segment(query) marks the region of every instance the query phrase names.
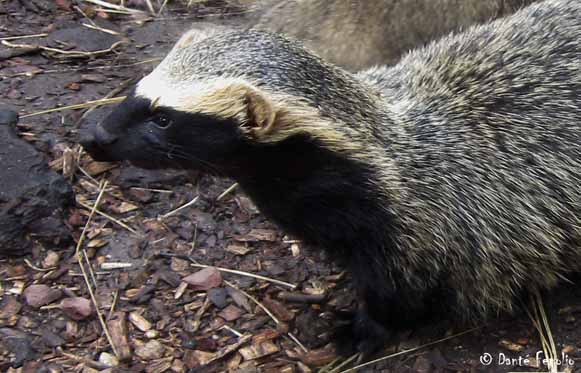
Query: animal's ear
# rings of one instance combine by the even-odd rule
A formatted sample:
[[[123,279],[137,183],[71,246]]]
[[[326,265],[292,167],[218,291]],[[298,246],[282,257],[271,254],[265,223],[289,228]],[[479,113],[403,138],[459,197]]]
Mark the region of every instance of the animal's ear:
[[[199,109],[203,112],[216,115],[223,118],[229,118],[236,119],[239,124],[241,130],[250,137],[258,138],[269,135],[276,127],[278,111],[276,103],[270,94],[246,83],[240,83],[236,82],[220,87],[216,87],[208,94],[204,95],[199,105]]]
[[[277,117],[277,113],[274,102],[265,93],[254,89],[249,89],[246,93],[244,98],[246,102],[247,119],[243,126],[257,135],[262,134],[266,134],[275,128]]]

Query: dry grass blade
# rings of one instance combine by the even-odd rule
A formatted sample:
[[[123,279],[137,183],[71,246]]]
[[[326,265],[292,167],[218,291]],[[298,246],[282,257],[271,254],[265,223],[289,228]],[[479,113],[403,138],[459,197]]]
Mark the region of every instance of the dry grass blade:
[[[479,326],[447,337],[434,341],[409,349],[392,354],[361,364],[346,370],[339,372],[342,373],[346,373],[355,372],[359,369],[375,364],[379,362],[391,359],[395,357],[400,356],[414,352],[422,349],[428,347],[450,340],[463,335],[471,333],[477,330],[482,328],[484,326]]]
[[[82,26],[87,28],[103,32],[108,34],[115,35],[121,35],[119,32],[101,27],[97,26],[92,24],[82,23]]]
[[[559,371],[557,364],[559,357],[554,340],[546,312],[543,304],[542,297],[537,288],[531,293],[531,307],[533,312],[531,313],[529,309],[525,308],[529,317],[539,334],[544,355],[545,355],[546,362],[549,373],[558,373]]]
[[[95,212],[129,231],[137,235],[140,233],[135,230],[124,223],[117,219],[97,209]],[[91,210],[95,207],[90,205],[77,201],[78,204],[86,209],[93,211]]]
[[[162,220],[169,217],[186,208],[196,203],[199,198],[199,195],[197,196],[187,203],[165,214],[158,217],[158,220]]]
[[[103,50],[89,51],[66,50],[55,48],[48,47],[40,45],[24,44],[17,44],[11,43],[5,40],[2,40],[1,43],[6,46],[12,48],[25,48],[23,49],[37,48],[44,51],[58,53],[70,58],[82,58],[96,56],[109,53],[111,52],[120,45],[126,43],[123,41],[117,41],[108,48]]]
[[[224,279],[224,283],[234,289],[242,293],[251,300],[258,306],[277,324],[281,324],[281,321],[265,306],[254,297],[247,292],[241,289],[237,286],[225,280]],[[288,337],[299,346],[303,351],[308,352],[308,349],[300,342],[296,336],[289,332],[287,332]]]
[[[228,188],[222,193],[217,197],[216,201],[220,201],[222,199],[227,195],[233,191],[238,187],[238,183],[234,183],[233,185]]]
[[[158,12],[157,13],[158,16],[162,13],[164,9],[168,2],[168,0],[164,0]]]
[[[65,73],[84,71],[82,72],[97,70],[118,69],[156,62],[162,61],[162,58],[153,58],[133,63],[125,64],[120,64],[100,66],[90,66],[79,68],[59,69],[45,70],[41,72],[42,74]],[[8,77],[29,76],[31,72],[22,72],[24,73],[8,74],[0,74],[0,78]]]
[[[94,4],[102,7],[107,9],[128,14],[137,13],[143,13],[142,11],[125,7],[125,6],[109,3],[105,1],[99,0],[83,0],[86,2]]]
[[[97,106],[107,105],[119,103],[125,99],[125,96],[116,97],[105,99],[90,101],[83,103],[65,106],[56,108],[48,109],[37,112],[22,115],[20,118],[24,118],[42,115],[67,110],[80,109],[92,107]]]
[[[335,373],[339,372],[345,367],[360,357],[361,353],[356,353],[343,361],[335,367],[327,371],[329,373]],[[322,373],[324,372],[319,372]]]
[[[187,255],[181,254],[177,254],[169,252],[163,252],[156,255],[163,257],[167,257],[171,258],[173,257],[189,261],[192,267],[201,268],[207,268],[211,267],[216,269],[221,272],[234,274],[242,276],[250,277],[272,283],[287,287],[291,289],[296,289],[297,285],[296,285],[279,280],[242,271],[208,265],[200,264],[193,259]]]
[[[45,37],[49,35],[46,33],[42,33],[40,34],[24,35],[20,36],[16,36],[6,37],[0,38],[0,41],[5,41],[22,39],[33,38]]]
[[[218,271],[228,273],[249,277],[269,282],[287,287],[294,289],[298,286],[293,284],[263,276],[250,273],[237,270],[230,269],[195,263],[189,264],[194,267],[202,268],[206,268],[211,267],[216,268]]]
[[[113,352],[117,356],[119,356],[102,314],[99,308],[87,271],[83,263],[83,257],[87,258],[85,253],[81,251],[86,235],[89,226],[97,210],[97,208],[103,196],[107,185],[107,180],[101,186],[98,196],[86,222],[76,247],[76,255],[79,267],[82,272],[87,288],[94,306],[95,310],[104,333],[105,333],[107,340]],[[92,270],[91,265],[88,270]],[[92,272],[91,274],[94,279],[94,275]]]

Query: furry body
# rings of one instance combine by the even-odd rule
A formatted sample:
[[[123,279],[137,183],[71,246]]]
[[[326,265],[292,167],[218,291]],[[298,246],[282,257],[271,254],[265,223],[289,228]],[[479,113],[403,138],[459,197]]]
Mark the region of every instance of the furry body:
[[[267,9],[256,22],[255,28],[286,34],[291,37],[304,41],[306,45],[328,61],[350,70],[358,70],[376,65],[394,64],[408,51],[443,36],[452,31],[457,31],[476,24],[484,23],[496,18],[508,15],[536,0],[362,0],[272,0],[263,7]]]
[[[127,159],[161,167],[207,168],[234,178],[265,214],[290,233],[329,250],[332,255],[351,269],[360,300],[360,309],[352,330],[363,351],[368,347],[364,342],[386,336],[385,329],[408,327],[433,314],[435,306],[453,312],[458,318],[474,320],[498,311],[511,311],[516,295],[529,288],[549,289],[569,273],[581,270],[581,3],[575,0],[552,0],[533,5],[510,17],[451,36],[407,55],[396,67],[378,67],[353,75],[329,64],[284,37],[258,32],[220,34],[200,40],[187,33],[154,72],[139,82],[133,94],[96,128],[85,146],[96,158],[112,160]]]

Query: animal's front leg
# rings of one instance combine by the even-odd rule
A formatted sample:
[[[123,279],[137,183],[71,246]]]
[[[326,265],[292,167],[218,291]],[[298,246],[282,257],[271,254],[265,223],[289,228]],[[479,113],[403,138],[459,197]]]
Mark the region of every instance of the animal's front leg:
[[[338,346],[341,353],[346,353],[350,351],[360,352],[367,356],[377,351],[394,339],[398,331],[414,328],[432,317],[435,312],[435,303],[442,303],[442,299],[438,300],[429,295],[435,293],[431,290],[413,288],[402,280],[394,273],[389,273],[389,268],[364,260],[367,258],[358,258],[350,263],[357,295],[358,305],[357,310],[352,317],[350,325],[340,328],[338,335],[339,339]]]

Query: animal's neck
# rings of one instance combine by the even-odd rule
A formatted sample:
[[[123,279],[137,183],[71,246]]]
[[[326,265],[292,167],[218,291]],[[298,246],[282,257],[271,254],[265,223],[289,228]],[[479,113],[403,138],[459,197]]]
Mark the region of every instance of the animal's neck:
[[[372,167],[325,150],[305,139],[296,139],[280,144],[263,147],[254,151],[236,177],[244,190],[252,198],[263,213],[283,227],[287,231],[304,240],[310,241],[328,248],[349,250],[355,246],[358,240],[385,240],[385,237],[373,237],[378,235],[378,229],[371,229],[379,224],[390,225],[392,218],[383,207],[390,202],[381,199],[384,194],[374,190],[377,186],[371,181],[376,179]]]

